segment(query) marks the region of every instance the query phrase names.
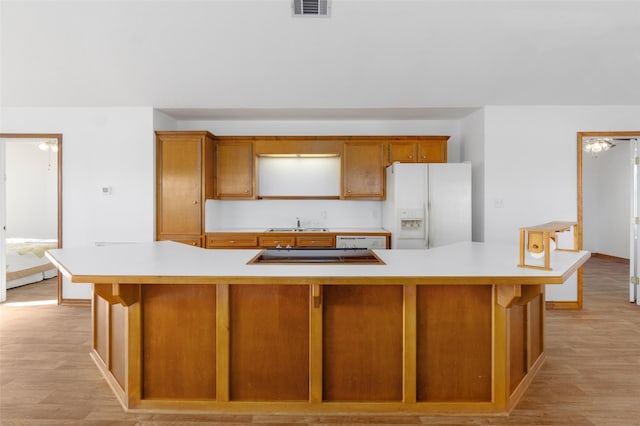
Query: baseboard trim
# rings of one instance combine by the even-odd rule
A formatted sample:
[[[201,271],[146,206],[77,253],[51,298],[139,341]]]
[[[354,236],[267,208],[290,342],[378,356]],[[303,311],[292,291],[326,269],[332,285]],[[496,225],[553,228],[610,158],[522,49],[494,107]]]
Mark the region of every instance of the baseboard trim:
[[[60,305],[67,306],[83,306],[90,307],[91,305],[91,300],[89,299],[63,299],[60,301]]]
[[[545,304],[546,309],[551,310],[579,310],[583,308],[580,303],[576,301],[546,301]]]
[[[628,264],[631,263],[629,259],[613,256],[601,253],[592,253],[590,257],[604,259],[620,263]]]

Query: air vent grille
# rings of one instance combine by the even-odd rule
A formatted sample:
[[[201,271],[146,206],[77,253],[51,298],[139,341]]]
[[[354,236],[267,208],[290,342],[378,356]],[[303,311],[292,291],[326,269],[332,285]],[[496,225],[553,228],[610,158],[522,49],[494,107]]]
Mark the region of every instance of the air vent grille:
[[[292,2],[293,16],[328,16],[329,12],[329,0],[293,0]]]

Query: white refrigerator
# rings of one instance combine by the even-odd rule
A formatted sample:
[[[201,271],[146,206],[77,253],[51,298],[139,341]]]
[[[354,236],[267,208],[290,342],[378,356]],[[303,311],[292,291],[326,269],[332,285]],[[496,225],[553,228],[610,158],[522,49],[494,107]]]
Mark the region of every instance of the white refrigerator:
[[[383,203],[382,217],[384,228],[391,232],[391,249],[430,248],[465,241],[471,241],[472,210],[471,199],[471,163],[395,163],[386,169],[387,198]]]

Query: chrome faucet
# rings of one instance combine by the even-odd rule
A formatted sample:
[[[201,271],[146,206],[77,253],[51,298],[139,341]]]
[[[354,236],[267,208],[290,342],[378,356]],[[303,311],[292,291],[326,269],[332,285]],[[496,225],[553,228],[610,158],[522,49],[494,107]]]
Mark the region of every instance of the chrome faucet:
[[[295,218],[297,219],[297,228],[301,228],[301,224],[300,219],[299,217]]]

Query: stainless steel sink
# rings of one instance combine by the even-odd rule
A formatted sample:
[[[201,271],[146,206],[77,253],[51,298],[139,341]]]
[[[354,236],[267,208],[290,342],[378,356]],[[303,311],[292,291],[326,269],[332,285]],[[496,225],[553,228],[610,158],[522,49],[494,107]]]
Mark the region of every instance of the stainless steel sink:
[[[248,262],[250,264],[347,264],[383,264],[385,263],[368,249],[331,249],[333,248],[320,249],[294,248],[296,249],[265,249],[257,256]]]
[[[292,228],[270,228],[265,232],[329,232],[329,229],[325,228],[302,228],[294,227]]]

